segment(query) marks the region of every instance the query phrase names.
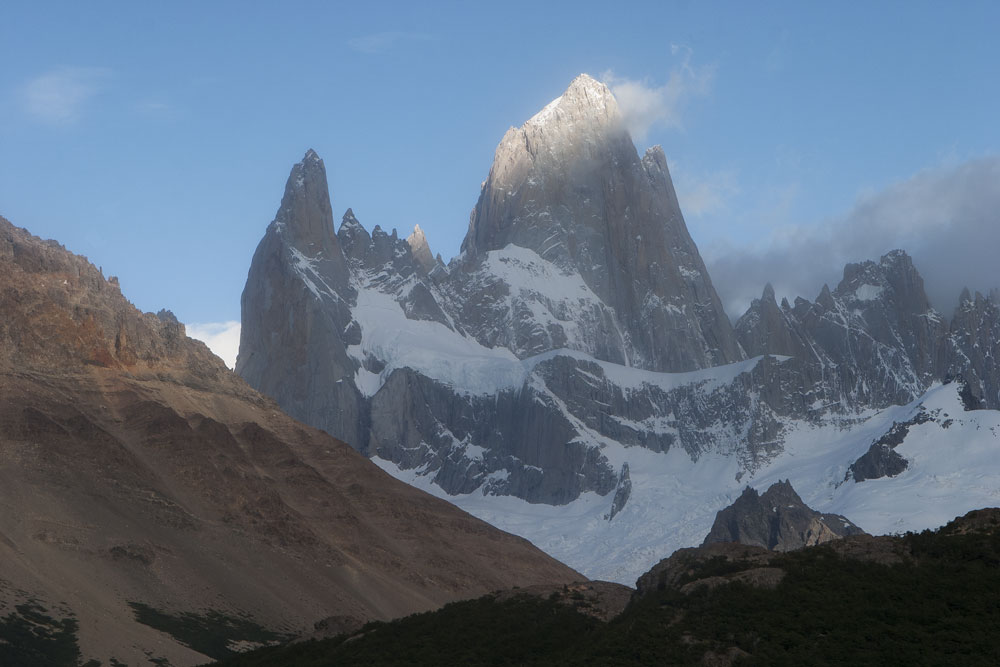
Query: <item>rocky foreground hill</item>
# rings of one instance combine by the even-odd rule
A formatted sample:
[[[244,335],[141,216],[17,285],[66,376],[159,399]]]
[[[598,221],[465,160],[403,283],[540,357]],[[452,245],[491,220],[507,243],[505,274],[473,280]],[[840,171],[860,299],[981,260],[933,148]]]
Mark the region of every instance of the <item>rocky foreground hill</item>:
[[[223,663],[228,667],[268,667],[274,665],[480,665],[493,664],[544,665],[888,665],[993,665],[1000,659],[1000,641],[995,630],[1000,614],[994,594],[1000,584],[1000,509],[978,510],[953,520],[939,530],[895,536],[856,535],[786,553],[735,543],[717,543],[678,551],[642,576],[627,606],[617,606],[607,588],[568,585],[555,591],[494,594],[386,624],[370,624],[363,631],[326,640],[261,650]]]
[[[406,238],[376,226],[369,233],[349,208],[336,230],[324,163],[312,150],[292,170],[278,211],[254,254],[243,296],[239,374],[297,418],[341,438],[393,474],[525,536],[592,576],[628,582],[662,553],[697,543],[712,524],[715,509],[732,501],[747,484],[761,488],[786,478],[820,511],[850,515],[871,533],[925,528],[992,501],[992,483],[1000,480],[1000,294],[965,293],[951,318],[931,307],[918,270],[903,250],[845,267],[842,282],[815,298],[778,302],[770,286],[732,326],[683,219],[662,149],[655,147],[639,155],[622,123],[616,100],[606,86],[583,74],[558,98],[502,138],[472,214],[460,255],[444,265],[419,229]],[[945,480],[983,474],[990,480],[956,487]],[[934,412],[938,418],[914,423],[898,442],[901,425]]]
[[[519,538],[500,531],[442,501],[395,480],[344,443],[285,415],[278,406],[228,370],[203,344],[186,337],[184,327],[168,312],[140,313],[123,297],[117,281],[53,241],[40,240],[0,219],[0,665],[150,664],[190,665],[311,630],[315,621],[330,617],[344,627],[430,609],[499,588],[571,581],[581,577]]]

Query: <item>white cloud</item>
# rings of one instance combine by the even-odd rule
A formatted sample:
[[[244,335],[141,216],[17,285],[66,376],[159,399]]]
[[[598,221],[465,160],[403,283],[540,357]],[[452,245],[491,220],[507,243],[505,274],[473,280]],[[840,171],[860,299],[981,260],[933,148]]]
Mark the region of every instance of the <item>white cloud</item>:
[[[232,369],[235,365],[239,348],[241,325],[239,321],[228,321],[215,323],[200,323],[186,324],[187,335],[203,342]]]
[[[787,226],[776,230],[769,239],[755,248],[717,245],[706,250],[709,271],[731,317],[742,313],[752,298],[758,297],[765,283],[771,281],[778,296],[815,298],[825,282],[834,288],[846,263],[877,259],[893,248],[902,248],[912,256],[934,306],[949,317],[962,287],[985,292],[1000,285],[1000,264],[996,261],[1000,242],[1000,155],[966,161],[956,166],[925,170],[882,191],[862,195],[848,213],[813,226]]]
[[[347,44],[352,50],[367,54],[385,53],[402,42],[428,40],[429,36],[424,34],[401,31],[385,31],[361,36],[348,40]]]
[[[111,73],[107,68],[82,67],[61,67],[38,76],[25,84],[21,91],[21,99],[24,110],[35,119],[52,124],[66,124],[74,122],[78,119],[88,101],[100,92],[106,85]]]
[[[711,89],[716,69],[714,65],[695,66],[692,62],[692,50],[687,47],[671,45],[671,55],[680,56],[680,63],[672,68],[664,85],[656,85],[647,79],[635,80],[617,76],[612,70],[606,72],[601,76],[617,98],[625,123],[636,142],[642,142],[652,127],[660,125],[670,128],[682,128],[682,109],[692,98],[707,95]]]

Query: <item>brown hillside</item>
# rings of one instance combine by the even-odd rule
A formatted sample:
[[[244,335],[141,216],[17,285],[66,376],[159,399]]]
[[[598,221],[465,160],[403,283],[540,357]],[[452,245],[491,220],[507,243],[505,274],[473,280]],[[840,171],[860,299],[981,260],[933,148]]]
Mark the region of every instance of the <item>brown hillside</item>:
[[[168,313],[142,314],[121,295],[117,282],[52,241],[42,241],[0,218],[0,617],[28,597],[76,616],[83,657],[145,664],[148,657],[165,657],[177,666],[206,660],[168,635],[136,622],[130,601],[167,611],[246,615],[264,627],[288,633],[304,633],[317,620],[331,615],[387,619],[501,588],[578,580],[582,577],[522,540],[500,531],[443,502],[395,480],[345,444],[288,417],[229,370]]]

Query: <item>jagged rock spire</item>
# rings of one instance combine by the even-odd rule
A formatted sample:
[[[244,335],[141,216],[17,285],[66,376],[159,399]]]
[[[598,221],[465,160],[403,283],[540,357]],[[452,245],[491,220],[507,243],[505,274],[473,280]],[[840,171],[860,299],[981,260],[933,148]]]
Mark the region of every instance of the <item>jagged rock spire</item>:
[[[344,254],[348,257],[358,260],[362,259],[365,255],[371,242],[371,236],[355,216],[352,209],[348,208],[343,217],[337,236]]]
[[[292,167],[280,206],[275,216],[273,224],[284,240],[306,257],[323,262],[326,270],[330,272],[339,283],[348,279],[348,270],[337,238],[334,232],[331,202],[324,162],[313,149],[309,149],[301,160]]]
[[[417,223],[412,233],[407,237],[406,241],[410,247],[414,258],[420,267],[426,272],[432,271],[437,265],[423,231]]]
[[[462,245],[463,262],[481,261],[486,253],[513,245],[530,249],[565,272],[578,272],[591,291],[613,310],[622,331],[615,332],[605,359],[655,370],[688,370],[739,360],[743,356],[703,262],[684,222],[662,148],[653,147],[640,158],[622,121],[618,105],[607,86],[582,74],[559,96],[519,128],[509,130],[500,143]]]
[[[356,442],[359,430],[357,390],[339,380],[353,375],[358,364],[348,356],[342,334],[352,319],[348,304],[355,296],[347,261],[334,230],[325,166],[315,151],[309,150],[301,161],[292,167],[278,212],[255,251],[241,300],[242,318],[240,349],[235,371],[257,389],[275,398],[290,415],[307,421],[319,411],[329,418],[316,426]]]

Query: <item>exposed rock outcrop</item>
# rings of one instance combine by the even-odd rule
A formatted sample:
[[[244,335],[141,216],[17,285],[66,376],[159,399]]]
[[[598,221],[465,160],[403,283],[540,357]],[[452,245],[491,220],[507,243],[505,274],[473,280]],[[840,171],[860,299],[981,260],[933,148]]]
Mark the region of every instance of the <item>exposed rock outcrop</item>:
[[[752,487],[747,487],[739,498],[730,506],[719,511],[711,530],[702,545],[724,542],[737,542],[741,544],[761,547],[775,551],[788,551],[823,543],[839,538],[864,532],[843,516],[816,512],[806,505],[787,481],[774,483],[760,496]]]
[[[624,463],[620,472],[610,511],[606,517],[609,521],[614,519],[615,515],[623,510],[631,494],[632,486],[628,463]]]
[[[419,225],[415,225],[414,230],[406,240],[417,264],[424,272],[429,274],[441,264],[432,254],[429,245],[423,231]]]
[[[994,289],[986,297],[977,291],[973,297],[967,289],[963,291],[951,322],[949,334],[944,354],[945,376],[961,376],[970,399],[967,405],[968,409],[1000,409],[1000,290]]]
[[[853,479],[856,483],[871,479],[896,476],[906,470],[908,466],[907,460],[894,449],[903,442],[911,427],[918,424],[925,423],[932,419],[927,413],[921,410],[916,416],[906,422],[894,423],[887,433],[882,436],[872,444],[868,451],[858,459],[849,467],[846,479]]]

